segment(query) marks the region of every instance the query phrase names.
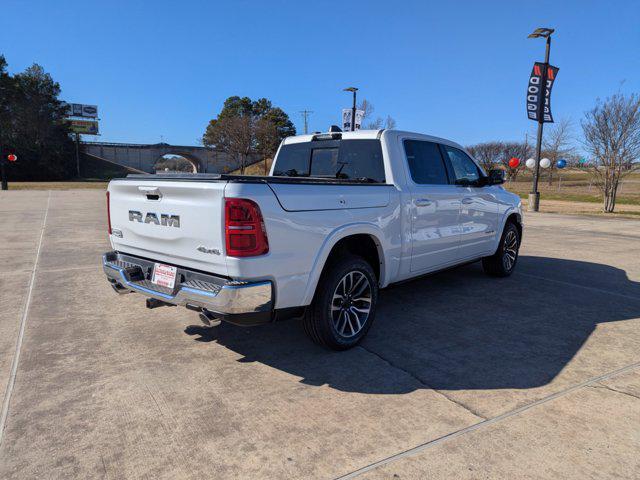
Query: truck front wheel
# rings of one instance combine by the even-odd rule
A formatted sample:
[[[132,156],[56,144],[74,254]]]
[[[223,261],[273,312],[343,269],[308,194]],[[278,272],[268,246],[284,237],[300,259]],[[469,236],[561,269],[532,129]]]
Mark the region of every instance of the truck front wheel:
[[[515,224],[511,222],[507,222],[503,231],[498,248],[494,255],[482,259],[483,270],[489,275],[499,277],[507,277],[514,271],[518,258],[520,243],[520,233]]]
[[[308,308],[303,321],[306,332],[315,343],[334,350],[343,350],[348,349],[358,344],[368,331],[374,319],[378,294],[378,286],[375,274],[367,261],[360,257],[351,255],[344,255],[327,267],[318,285],[313,303]]]

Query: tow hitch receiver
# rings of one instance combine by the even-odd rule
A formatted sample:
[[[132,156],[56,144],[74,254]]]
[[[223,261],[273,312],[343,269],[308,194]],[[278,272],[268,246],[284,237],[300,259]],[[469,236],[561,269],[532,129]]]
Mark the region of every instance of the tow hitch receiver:
[[[154,298],[147,298],[146,301],[146,306],[148,309],[152,309],[164,306],[177,306]]]

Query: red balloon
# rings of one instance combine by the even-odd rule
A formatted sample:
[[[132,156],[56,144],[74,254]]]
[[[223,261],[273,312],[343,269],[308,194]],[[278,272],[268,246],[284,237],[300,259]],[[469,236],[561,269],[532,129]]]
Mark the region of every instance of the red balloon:
[[[7,157],[8,160],[12,162],[15,162],[17,160],[17,156],[14,154],[9,154]]]
[[[514,157],[510,159],[508,163],[509,167],[513,168],[517,168],[519,166],[520,162],[520,161],[518,158]]]

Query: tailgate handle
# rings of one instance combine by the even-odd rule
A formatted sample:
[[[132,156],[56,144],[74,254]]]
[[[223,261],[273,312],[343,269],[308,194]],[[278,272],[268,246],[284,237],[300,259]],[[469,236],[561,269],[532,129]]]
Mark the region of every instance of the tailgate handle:
[[[142,186],[138,186],[138,190],[144,194],[145,194],[148,200],[159,200],[162,196],[158,187]]]

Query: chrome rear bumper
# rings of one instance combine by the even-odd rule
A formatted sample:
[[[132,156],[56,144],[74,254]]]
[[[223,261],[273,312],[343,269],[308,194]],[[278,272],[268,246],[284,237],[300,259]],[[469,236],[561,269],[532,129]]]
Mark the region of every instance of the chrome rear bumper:
[[[213,275],[177,267],[176,285],[171,289],[153,284],[151,278],[155,262],[137,257],[112,251],[103,254],[103,269],[114,290],[119,293],[136,292],[169,304],[185,306],[194,309],[205,309],[232,323],[247,325],[269,322],[273,306],[273,294],[271,281],[249,282],[233,281]]]

